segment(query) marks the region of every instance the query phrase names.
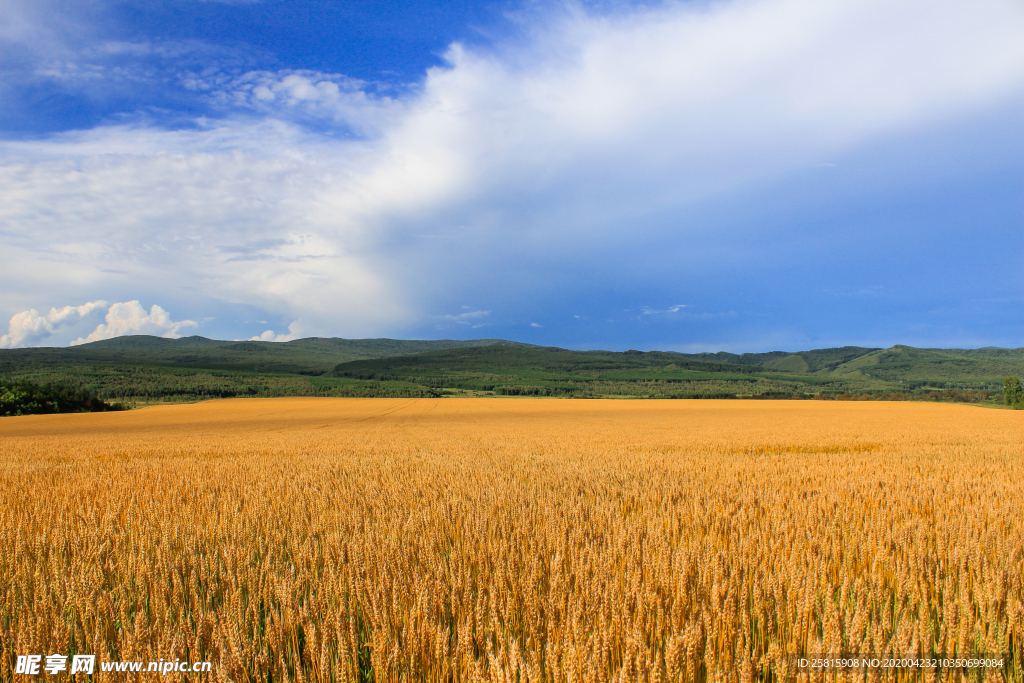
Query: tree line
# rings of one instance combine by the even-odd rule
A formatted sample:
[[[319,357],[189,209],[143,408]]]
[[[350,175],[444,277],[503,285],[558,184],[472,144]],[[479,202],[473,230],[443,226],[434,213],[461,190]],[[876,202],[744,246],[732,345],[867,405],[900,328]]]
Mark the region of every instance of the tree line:
[[[64,384],[38,384],[27,381],[12,381],[0,379],[0,415],[4,417],[22,415],[79,412],[101,412],[124,409],[123,404],[104,401],[88,390],[75,388]]]

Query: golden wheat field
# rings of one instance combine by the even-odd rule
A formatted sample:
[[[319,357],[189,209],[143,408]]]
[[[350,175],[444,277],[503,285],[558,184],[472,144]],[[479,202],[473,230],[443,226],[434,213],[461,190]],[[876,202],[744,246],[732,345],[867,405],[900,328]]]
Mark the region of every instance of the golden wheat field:
[[[91,653],[99,660],[210,661],[210,674],[94,672],[92,680],[604,682],[950,680],[1020,680],[1024,624],[1024,414],[964,406],[902,403],[470,399],[243,399],[111,413],[3,418],[0,430],[0,677],[14,681],[17,655]],[[832,653],[973,657],[1001,653],[1004,667],[963,671],[873,667],[837,673],[800,669],[794,657]]]

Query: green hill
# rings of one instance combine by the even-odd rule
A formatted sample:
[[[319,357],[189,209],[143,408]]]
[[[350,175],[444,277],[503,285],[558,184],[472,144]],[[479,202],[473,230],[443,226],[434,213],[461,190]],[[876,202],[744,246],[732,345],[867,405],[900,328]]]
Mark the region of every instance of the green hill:
[[[688,356],[721,362],[748,365],[757,365],[769,368],[803,372],[815,372],[825,369],[830,369],[880,349],[846,346],[846,347],[822,349],[794,353],[778,351],[763,353],[754,353],[734,354],[725,352],[692,354]]]
[[[0,373],[8,368],[37,364],[74,363],[124,363],[146,365],[187,366],[195,368],[317,375],[324,374],[340,362],[411,354],[443,349],[495,345],[513,345],[518,343],[491,339],[467,341],[451,340],[422,340],[307,338],[286,342],[240,341],[220,341],[197,336],[169,339],[145,335],[135,335],[94,342],[73,347],[59,348],[46,347],[0,351]]]
[[[133,402],[174,401],[240,396],[395,396],[488,395],[664,397],[669,398],[826,396],[919,398],[938,397],[985,400],[1000,393],[1003,376],[1024,376],[1024,349],[919,349],[900,345],[887,349],[852,347],[752,354],[708,353],[577,351],[498,340],[421,340],[309,338],[288,342],[222,341],[195,336],[172,340],[149,336],[128,336],[73,347],[0,350],[0,379],[69,386],[108,400]]]
[[[993,348],[969,350],[951,349],[922,349],[899,345],[886,349],[877,349],[851,359],[834,367],[828,367],[818,371],[817,375],[849,379],[864,379],[870,382],[901,386],[907,389],[950,387],[966,389],[991,389],[1000,384],[1004,376],[1022,374],[1024,370],[1024,349],[997,349]]]
[[[789,377],[775,377],[756,366],[715,362],[671,352],[642,352],[574,351],[551,347],[489,347],[456,349],[385,359],[354,361],[338,365],[333,372],[335,377],[382,382],[400,381],[425,387],[440,393],[450,389],[457,393],[544,396],[620,396],[689,398],[734,397],[738,395],[791,394],[799,388]]]
[[[748,375],[759,372],[757,367],[693,359],[683,354],[656,351],[646,352],[573,351],[555,347],[495,346],[455,349],[369,361],[355,361],[344,364],[335,369],[335,375],[340,372],[355,373],[347,376],[374,374],[379,368],[386,372],[433,374],[457,369],[484,368],[495,372],[516,374],[545,373],[560,377],[585,376],[607,372],[628,372],[632,370],[653,368],[702,373],[730,373]]]
[[[62,384],[93,392],[101,398],[134,402],[172,401],[249,396],[337,396],[425,395],[424,388],[340,380],[326,376],[338,363],[358,359],[370,359],[450,348],[521,344],[499,340],[421,340],[309,338],[285,342],[223,341],[194,336],[175,340],[137,334],[65,348],[43,347],[0,351],[0,377],[44,384]]]
[[[347,362],[335,368],[333,376],[382,382],[401,381],[440,391],[487,392],[502,395],[539,395],[680,397],[821,395],[919,393],[920,397],[935,396],[935,391],[998,393],[1003,375],[1024,374],[1024,350],[924,350],[899,347],[888,349],[846,347],[794,353],[742,354],[685,354],[662,352],[569,351],[564,349],[537,347],[485,347],[469,349],[457,349],[384,359]]]

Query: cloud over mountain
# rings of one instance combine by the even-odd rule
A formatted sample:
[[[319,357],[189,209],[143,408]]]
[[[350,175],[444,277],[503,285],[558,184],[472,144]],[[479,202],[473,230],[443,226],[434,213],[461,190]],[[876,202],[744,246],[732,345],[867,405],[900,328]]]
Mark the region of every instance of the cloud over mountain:
[[[66,299],[71,290],[112,299],[156,295],[180,308],[197,296],[266,310],[312,334],[380,335],[441,320],[454,303],[492,311],[491,323],[517,301],[572,295],[574,287],[628,280],[646,258],[649,273],[668,252],[714,264],[721,248],[686,220],[700,203],[821,166],[866,146],[1019,104],[1024,88],[1024,58],[1018,48],[1023,7],[1012,1],[800,2],[793,0],[756,0],[712,3],[670,3],[599,12],[572,5],[518,15],[522,32],[487,47],[451,45],[446,66],[430,70],[418,86],[400,94],[341,74],[296,69],[262,70],[198,44],[105,49],[32,26],[32,12],[21,13],[18,36],[42,34],[62,45],[62,70],[37,68],[33,78],[71,80],[103,96],[121,64],[140,82],[165,82],[214,109],[179,126],[140,112],[122,122],[40,138],[0,142],[0,243],[16,265],[0,274],[9,313]],[[133,310],[104,329],[132,329],[130,320],[156,319]],[[214,65],[203,71],[187,66],[189,49]],[[656,311],[672,305],[670,300],[635,302]],[[760,238],[753,223],[734,244]],[[830,228],[821,226],[815,239],[829,239]]]
[[[35,345],[51,336],[62,327],[79,322],[94,312],[107,306],[107,302],[101,300],[78,306],[65,306],[60,309],[53,308],[46,314],[41,314],[34,309],[23,311],[14,315],[9,322],[9,329],[7,334],[0,336],[0,348],[16,348]]]
[[[85,335],[73,340],[69,344],[74,345],[132,334],[143,334],[174,338],[181,336],[178,331],[198,326],[196,322],[189,320],[174,321],[168,312],[158,305],[153,305],[148,312],[138,301],[119,302],[109,305],[104,301],[95,301],[79,306],[66,306],[60,309],[53,308],[45,315],[33,309],[20,312],[10,318],[8,333],[0,337],[0,348],[17,348],[30,346],[59,344],[64,341],[66,328],[78,328],[87,323],[93,314],[106,309],[105,320]]]

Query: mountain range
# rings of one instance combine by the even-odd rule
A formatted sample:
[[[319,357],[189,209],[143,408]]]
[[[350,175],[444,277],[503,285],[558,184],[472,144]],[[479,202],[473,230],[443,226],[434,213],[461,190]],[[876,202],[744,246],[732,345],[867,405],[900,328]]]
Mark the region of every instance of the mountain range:
[[[942,394],[995,397],[1005,376],[1024,375],[1024,348],[926,349],[899,345],[888,348],[844,347],[791,352],[745,353],[682,353],[659,351],[577,351],[497,339],[463,340],[422,340],[307,338],[287,342],[223,341],[196,336],[174,339],[141,335],[120,337],[71,347],[0,350],[0,377],[42,383],[60,383],[94,392],[102,398],[141,402],[191,400],[214,397],[296,395],[327,396],[424,396],[469,395],[598,396],[688,398],[713,397],[851,396],[929,398]]]

